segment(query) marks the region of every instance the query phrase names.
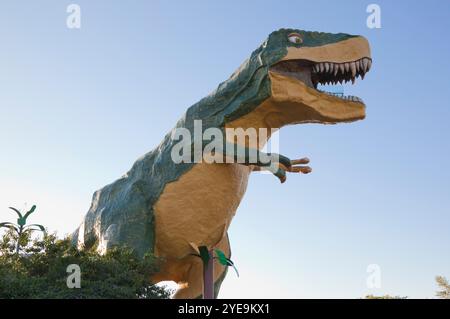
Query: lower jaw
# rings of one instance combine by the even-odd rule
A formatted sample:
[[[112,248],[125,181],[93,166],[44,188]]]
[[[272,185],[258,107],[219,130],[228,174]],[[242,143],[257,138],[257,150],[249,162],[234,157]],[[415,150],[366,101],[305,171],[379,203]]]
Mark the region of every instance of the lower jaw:
[[[317,92],[338,98],[344,101],[348,101],[358,103],[365,105],[362,99],[356,96],[351,95],[347,95],[347,96],[342,93],[337,93],[321,90],[317,88],[318,83],[313,83],[312,74],[311,69],[307,67],[301,71],[297,72],[289,72],[281,70],[277,70],[273,72],[282,76],[288,77],[296,81],[300,82],[307,87],[317,91]]]
[[[270,72],[270,77],[272,85],[272,97],[275,104],[279,104],[281,109],[285,114],[285,125],[305,123],[316,123],[327,124],[346,123],[361,120],[365,118],[365,105],[361,102],[356,100],[356,97],[337,96],[332,93],[323,92],[312,87],[299,80],[282,74]]]

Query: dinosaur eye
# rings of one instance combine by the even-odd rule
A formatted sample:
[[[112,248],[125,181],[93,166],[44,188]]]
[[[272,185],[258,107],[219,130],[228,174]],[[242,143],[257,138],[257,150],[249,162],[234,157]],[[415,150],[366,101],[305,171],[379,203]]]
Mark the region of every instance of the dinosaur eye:
[[[291,43],[300,44],[304,41],[303,40],[300,34],[296,33],[292,33],[288,35],[288,39]]]

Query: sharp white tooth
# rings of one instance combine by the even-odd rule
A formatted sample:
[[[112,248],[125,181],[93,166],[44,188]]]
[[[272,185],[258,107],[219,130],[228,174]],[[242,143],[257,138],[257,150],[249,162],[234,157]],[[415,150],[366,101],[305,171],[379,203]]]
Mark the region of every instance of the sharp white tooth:
[[[356,66],[354,62],[353,61],[350,65],[352,75],[353,79],[356,75]]]
[[[360,59],[362,60],[359,60],[359,67],[362,72],[366,72],[365,71],[364,59]]]
[[[361,79],[363,80],[365,76],[365,75],[364,71],[362,74],[361,72]]]
[[[330,67],[329,63],[325,63],[325,71],[328,73],[330,69]]]
[[[337,64],[334,64],[334,76],[336,76],[339,70],[339,68]]]
[[[357,73],[358,72],[360,68],[360,65],[359,60],[355,62],[352,63],[355,64],[356,68]]]
[[[350,67],[349,63],[345,63],[345,71],[348,72],[350,68]]]
[[[345,70],[345,68],[344,64],[339,64],[339,68],[342,74],[344,74]]]
[[[320,72],[323,72],[324,71],[324,67],[323,63],[321,63],[319,64],[320,68]]]
[[[363,71],[366,72],[367,72],[368,68],[368,62],[369,60],[365,58],[363,60]]]

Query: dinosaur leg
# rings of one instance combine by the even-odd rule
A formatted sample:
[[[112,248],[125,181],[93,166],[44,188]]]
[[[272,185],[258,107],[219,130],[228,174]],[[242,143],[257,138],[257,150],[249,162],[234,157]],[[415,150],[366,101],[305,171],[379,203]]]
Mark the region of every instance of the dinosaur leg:
[[[175,299],[191,299],[202,298],[203,286],[203,266],[201,261],[198,257],[190,256],[186,258],[186,262],[190,264],[186,269],[183,280],[177,283],[180,286],[173,297]],[[215,261],[214,266],[214,271],[215,293],[216,297],[217,297],[221,284],[226,275],[226,268]],[[222,250],[230,259],[231,253],[228,239],[228,235],[226,235],[215,248]]]

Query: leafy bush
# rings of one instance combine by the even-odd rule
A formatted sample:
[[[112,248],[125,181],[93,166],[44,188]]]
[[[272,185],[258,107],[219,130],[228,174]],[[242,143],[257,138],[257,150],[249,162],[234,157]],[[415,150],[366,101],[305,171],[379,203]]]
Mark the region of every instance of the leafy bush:
[[[157,270],[155,257],[148,255],[140,259],[131,249],[120,247],[114,248],[103,255],[98,254],[94,248],[87,250],[78,250],[72,246],[69,239],[57,239],[56,235],[46,235],[41,239],[20,238],[22,254],[16,253],[16,235],[12,229],[4,234],[0,240],[0,298],[124,298],[163,299],[170,297],[171,291],[151,284],[150,278]],[[67,267],[71,264],[78,264],[81,270],[81,288],[67,288],[67,281]]]

